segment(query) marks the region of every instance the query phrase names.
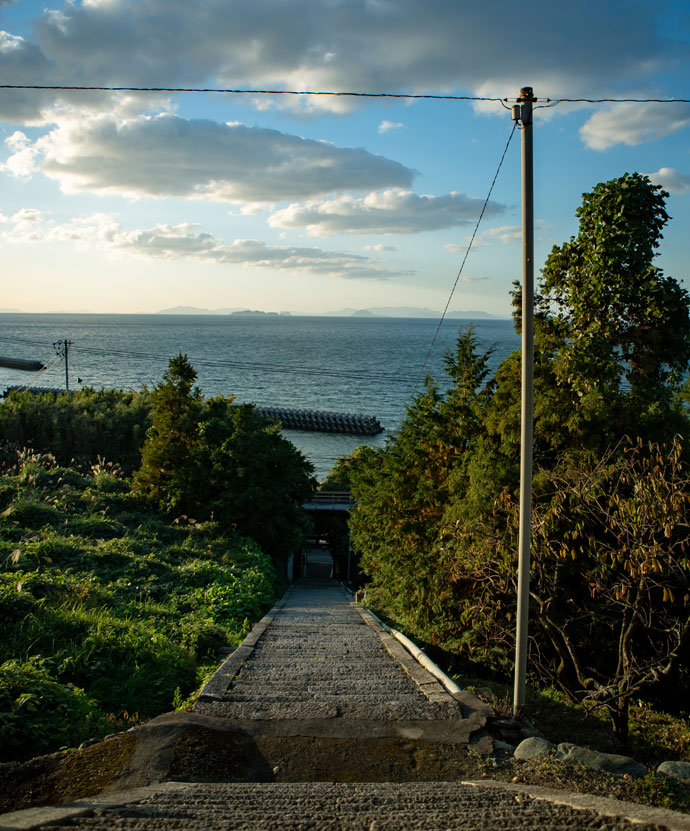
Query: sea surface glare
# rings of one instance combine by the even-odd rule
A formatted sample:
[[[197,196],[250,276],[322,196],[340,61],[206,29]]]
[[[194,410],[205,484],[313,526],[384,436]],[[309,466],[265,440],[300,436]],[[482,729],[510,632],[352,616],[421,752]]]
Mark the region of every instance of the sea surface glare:
[[[69,388],[97,387],[136,389],[159,382],[170,358],[181,352],[187,355],[198,373],[198,384],[206,397],[234,395],[237,401],[263,405],[376,415],[386,431],[375,438],[285,430],[285,435],[314,464],[317,479],[324,479],[337,458],[361,444],[380,446],[399,425],[416,389],[423,389],[425,376],[430,373],[444,386],[443,358],[453,349],[459,329],[473,325],[480,350],[494,349],[490,363],[492,370],[520,344],[511,320],[446,320],[442,326],[425,370],[421,371],[439,321],[432,319],[348,317],[193,315],[0,314],[0,352],[1,356],[43,361],[49,368],[43,375],[0,368],[0,391],[13,384],[65,388],[65,362],[56,356],[53,343],[69,340]]]

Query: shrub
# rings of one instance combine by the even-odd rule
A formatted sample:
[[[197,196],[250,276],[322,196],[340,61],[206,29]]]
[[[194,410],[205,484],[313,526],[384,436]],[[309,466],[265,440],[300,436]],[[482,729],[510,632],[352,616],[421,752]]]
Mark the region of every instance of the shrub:
[[[81,689],[73,684],[59,682],[51,672],[49,662],[38,656],[25,661],[10,660],[0,664],[0,759],[7,761],[14,759],[24,759],[47,752],[63,745],[72,746],[94,735],[102,735],[108,724],[99,711],[98,704]]]

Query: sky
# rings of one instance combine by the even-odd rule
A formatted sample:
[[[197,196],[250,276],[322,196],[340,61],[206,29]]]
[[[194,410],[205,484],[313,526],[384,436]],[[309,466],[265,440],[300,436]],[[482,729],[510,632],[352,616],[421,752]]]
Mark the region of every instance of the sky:
[[[114,92],[0,89],[0,240],[3,276],[0,309],[38,312],[148,313],[179,306],[317,314],[345,308],[412,307],[443,309],[457,280],[450,308],[509,316],[511,285],[521,275],[520,132],[514,134],[464,268],[459,270],[513,127],[510,110],[499,102],[398,98],[210,93]],[[440,0],[73,0],[0,0],[0,84],[22,85],[217,88],[439,95],[516,99],[522,86],[532,86],[539,101],[534,123],[535,257],[539,267],[552,248],[577,232],[576,210],[585,191],[627,172],[643,172],[669,192],[667,208],[671,216],[657,264],[690,288],[690,103],[552,103],[564,98],[690,98],[690,9],[686,2],[581,1],[577,3]]]

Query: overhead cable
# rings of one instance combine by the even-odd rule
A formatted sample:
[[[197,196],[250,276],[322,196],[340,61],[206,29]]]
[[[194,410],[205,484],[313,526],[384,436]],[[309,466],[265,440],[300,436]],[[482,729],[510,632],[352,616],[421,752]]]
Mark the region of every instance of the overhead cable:
[[[0,84],[0,89],[60,91],[144,92],[163,93],[214,93],[248,95],[330,96],[335,97],[388,98],[394,99],[471,101],[504,103],[516,101],[514,96],[493,97],[487,96],[466,96],[447,94],[433,94],[347,91],[264,89],[207,87],[100,86],[72,85],[6,84]],[[587,103],[591,104],[612,103],[690,103],[690,99],[668,98],[565,98],[559,97],[534,99],[537,103],[554,106],[561,103]]]

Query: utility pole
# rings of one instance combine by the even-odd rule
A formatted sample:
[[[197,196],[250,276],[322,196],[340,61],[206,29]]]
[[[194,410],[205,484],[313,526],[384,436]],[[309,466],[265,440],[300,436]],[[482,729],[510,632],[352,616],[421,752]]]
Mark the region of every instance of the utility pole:
[[[532,131],[534,95],[532,87],[523,87],[512,111],[513,120],[521,127],[522,190],[522,370],[519,532],[518,595],[516,631],[516,650],[513,714],[519,716],[524,709],[528,644],[529,587],[532,511],[533,400],[534,370],[534,243],[533,188],[533,140]]]
[[[53,345],[56,355],[64,358],[65,364],[65,385],[66,391],[69,391],[69,367],[68,362],[69,348],[73,342],[66,340],[54,342]]]

